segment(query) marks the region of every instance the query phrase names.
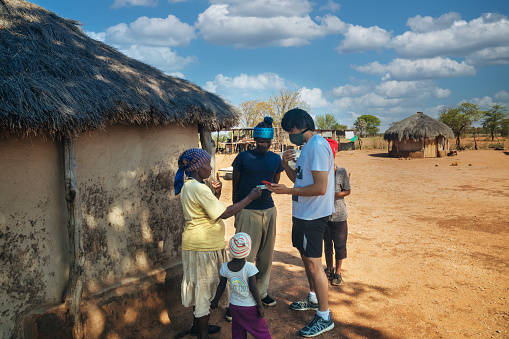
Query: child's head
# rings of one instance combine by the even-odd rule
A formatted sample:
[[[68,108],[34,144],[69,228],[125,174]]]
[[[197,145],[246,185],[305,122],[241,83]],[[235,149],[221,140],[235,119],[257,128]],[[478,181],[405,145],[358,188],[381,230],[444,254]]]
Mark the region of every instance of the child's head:
[[[230,240],[229,245],[229,249],[230,253],[233,258],[241,259],[247,257],[251,250],[251,238],[247,233],[241,232],[234,235]]]

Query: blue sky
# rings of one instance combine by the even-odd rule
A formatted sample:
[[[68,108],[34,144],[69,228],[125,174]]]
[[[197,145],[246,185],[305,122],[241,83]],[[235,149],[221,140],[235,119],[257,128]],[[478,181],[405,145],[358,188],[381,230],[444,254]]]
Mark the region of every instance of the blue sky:
[[[80,21],[83,29],[89,36],[113,46],[125,54],[156,67],[167,74],[182,77],[220,96],[235,106],[247,100],[265,100],[282,88],[299,91],[302,99],[310,105],[312,115],[333,114],[340,123],[350,127],[358,116],[371,113],[382,120],[381,133],[390,125],[419,111],[436,118],[442,107],[454,106],[464,101],[476,103],[485,109],[496,103],[509,106],[509,0],[464,1],[450,0],[407,1],[265,0],[38,0],[33,2],[63,17]]]

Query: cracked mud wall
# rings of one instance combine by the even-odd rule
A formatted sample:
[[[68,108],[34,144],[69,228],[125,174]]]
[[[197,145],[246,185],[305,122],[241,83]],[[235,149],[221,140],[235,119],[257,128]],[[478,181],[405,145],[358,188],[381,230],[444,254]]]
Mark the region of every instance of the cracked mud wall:
[[[144,275],[155,269],[168,266],[180,261],[180,246],[184,220],[179,198],[173,195],[173,182],[177,167],[178,156],[185,149],[198,146],[197,126],[164,126],[150,129],[134,126],[112,126],[104,130],[80,136],[75,143],[78,182],[83,214],[83,237],[85,257],[84,276],[84,296],[99,292],[105,289]]]
[[[0,338],[20,338],[24,318],[35,309],[60,302],[65,283],[68,276],[68,245],[66,221],[66,208],[64,194],[61,149],[58,143],[37,137],[18,139],[13,137],[0,140],[0,315]]]
[[[83,237],[85,256],[84,277],[84,297],[130,282],[151,272],[180,262],[180,246],[184,220],[179,198],[173,196],[173,182],[177,167],[178,156],[185,149],[198,146],[197,126],[164,126],[153,128],[134,126],[109,126],[104,130],[80,135],[75,141],[77,178],[83,213]],[[66,202],[64,198],[62,150],[58,142],[36,138],[27,139],[5,138],[0,140],[0,266],[0,338],[22,338],[23,321],[31,314],[61,304],[65,284],[67,280],[69,257]]]

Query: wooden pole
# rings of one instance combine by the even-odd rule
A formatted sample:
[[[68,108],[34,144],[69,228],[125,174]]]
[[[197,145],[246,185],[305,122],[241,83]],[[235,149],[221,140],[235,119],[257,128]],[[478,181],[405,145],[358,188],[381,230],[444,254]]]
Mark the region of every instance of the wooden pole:
[[[76,172],[76,165],[73,140],[64,137],[62,138],[64,161],[65,191],[65,198],[67,203],[68,219],[67,223],[68,229],[70,256],[69,277],[64,294],[64,301],[69,307],[69,315],[72,331],[72,337],[76,339],[80,339],[84,338],[83,325],[81,317],[80,309],[83,287],[82,275],[83,275],[84,256],[82,232],[82,219],[81,208],[77,185]]]
[[[216,180],[215,156],[215,150],[214,143],[212,139],[212,135],[211,131],[207,128],[199,124],[198,129],[200,136],[200,141],[203,149],[209,153],[211,157],[211,165],[212,169],[210,181],[215,180]]]

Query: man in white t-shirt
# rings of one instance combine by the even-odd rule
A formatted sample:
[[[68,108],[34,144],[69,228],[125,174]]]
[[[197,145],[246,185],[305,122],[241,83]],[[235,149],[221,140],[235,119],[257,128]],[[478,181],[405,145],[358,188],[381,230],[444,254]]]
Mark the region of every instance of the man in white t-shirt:
[[[291,194],[293,202],[292,217],[293,224],[292,231],[292,243],[299,251],[304,264],[310,288],[309,296],[303,300],[292,303],[290,307],[294,310],[318,310],[312,322],[300,330],[300,334],[305,337],[313,337],[334,328],[334,324],[330,315],[328,305],[328,281],[321,264],[323,236],[329,217],[334,211],[334,160],[332,151],[326,139],[315,133],[315,127],[313,119],[306,111],[296,108],[285,113],[281,123],[283,129],[289,133],[290,141],[298,146],[303,146],[294,170],[287,162],[295,158],[295,150],[287,150],[283,155],[283,167],[290,180],[295,183],[293,189],[281,184],[272,184],[267,188],[277,194]]]

